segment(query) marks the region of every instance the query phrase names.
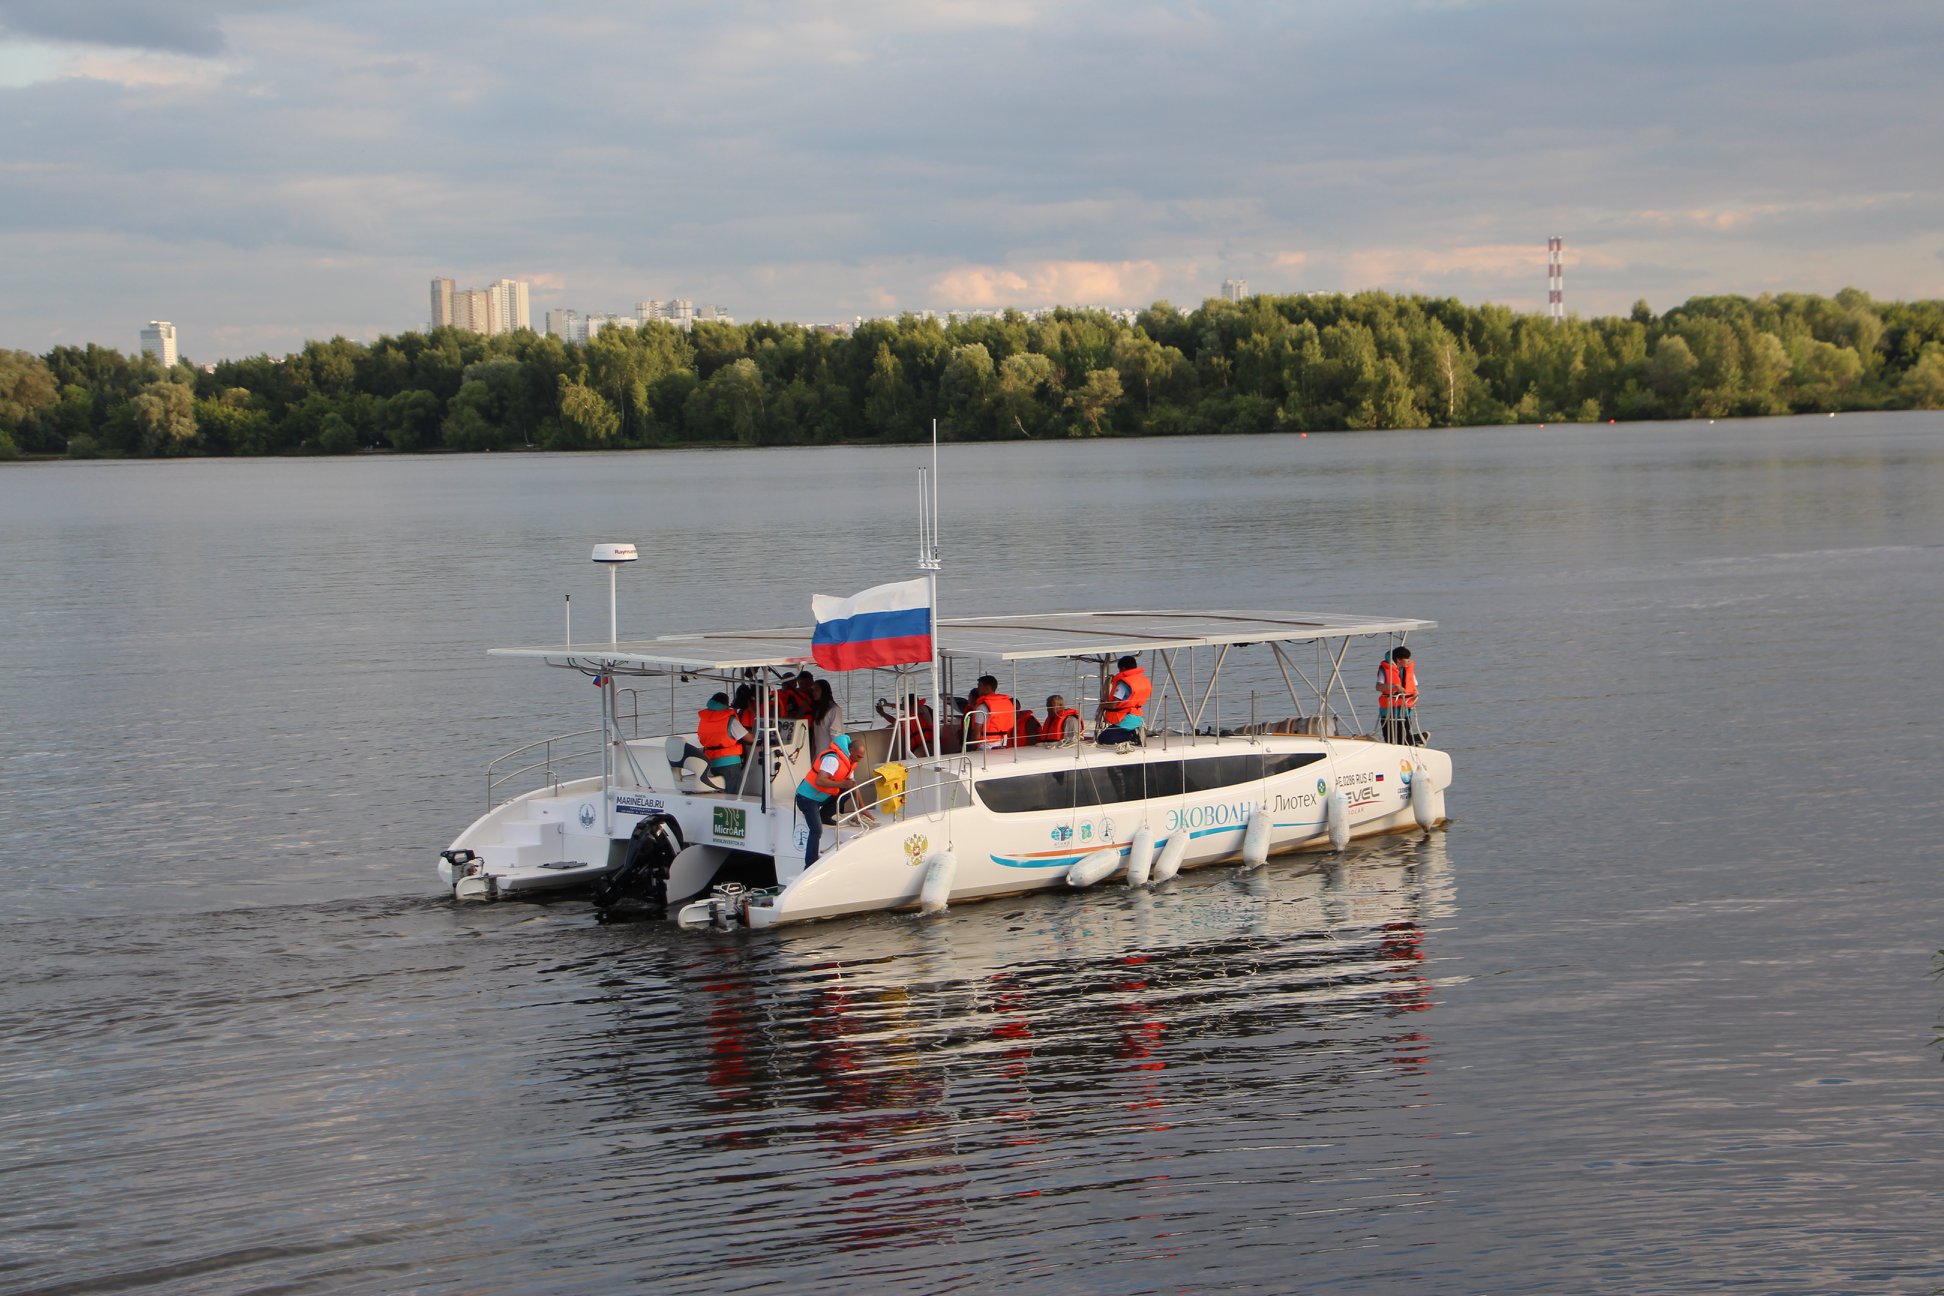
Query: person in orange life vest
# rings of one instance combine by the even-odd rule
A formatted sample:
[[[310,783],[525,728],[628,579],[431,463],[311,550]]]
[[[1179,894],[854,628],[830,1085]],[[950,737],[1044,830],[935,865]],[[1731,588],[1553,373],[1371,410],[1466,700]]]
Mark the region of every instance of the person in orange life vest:
[[[1379,697],[1381,730],[1385,741],[1406,744],[1420,742],[1415,719],[1415,709],[1418,699],[1418,691],[1412,654],[1408,648],[1400,646],[1386,653],[1379,666],[1377,688]]]
[[[968,750],[1001,748],[1013,742],[1017,707],[1013,699],[999,691],[996,677],[987,675],[979,678],[977,690],[966,713],[966,746]]]
[[[731,708],[746,730],[754,735],[757,724],[756,690],[753,684],[745,683],[738,686],[731,702]]]
[[[1078,736],[1084,726],[1077,709],[1067,707],[1061,695],[1051,695],[1046,699],[1045,717],[1040,726],[1039,742],[1043,744],[1059,744],[1071,736]]]
[[[931,754],[931,736],[935,731],[935,720],[929,704],[915,695],[907,694],[903,700],[902,719],[905,753],[914,756],[926,756]],[[901,722],[887,699],[879,699],[875,706],[877,714],[887,722],[895,725]]]
[[[740,783],[745,749],[744,742],[750,733],[731,708],[727,694],[719,692],[712,696],[698,714],[698,739],[701,745],[700,753],[709,763],[709,776],[719,778],[725,787],[733,788]]]
[[[809,720],[812,716],[815,704],[814,679],[810,672],[802,671],[776,691],[776,704],[778,718],[786,720]]]
[[[1017,708],[1015,723],[1015,736],[1014,745],[1020,746],[1037,745],[1040,741],[1040,724],[1030,709],[1022,706]]]
[[[795,799],[796,808],[803,815],[808,831],[805,855],[805,869],[813,866],[818,858],[823,824],[834,820],[837,797],[846,789],[856,764],[851,755],[851,740],[848,734],[838,734],[827,749],[817,757],[805,778],[800,782]]]
[[[1152,685],[1132,655],[1119,658],[1117,672],[1108,682],[1099,710],[1099,720],[1102,726],[1097,741],[1108,746],[1142,742],[1140,731],[1144,723],[1144,708],[1152,693]]]

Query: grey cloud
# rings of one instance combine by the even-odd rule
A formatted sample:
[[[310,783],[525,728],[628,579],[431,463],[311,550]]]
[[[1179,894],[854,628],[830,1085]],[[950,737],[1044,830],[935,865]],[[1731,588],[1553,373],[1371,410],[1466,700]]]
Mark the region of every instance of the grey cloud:
[[[1593,259],[1568,278],[1575,310],[1624,309],[1638,295],[1668,306],[1694,291],[1760,290],[1744,266],[1787,277],[1808,249],[1826,248],[1861,285],[1886,296],[1918,292],[1876,265],[1932,237],[1940,183],[1917,165],[1944,124],[1923,54],[1944,39],[1944,11],[1889,1],[1861,15],[1807,5],[1642,3],[1572,11],[1525,0],[1434,6],[1200,4],[1139,7],[1089,0],[942,32],[889,3],[858,17],[848,5],[649,6],[591,1],[556,16],[510,0],[474,0],[463,23],[426,6],[191,0],[169,9],[117,0],[87,20],[0,0],[0,24],[69,23],[65,38],[129,45],[132,18],[192,14],[149,47],[231,36],[238,45],[208,86],[169,89],[73,79],[0,92],[12,131],[0,150],[11,202],[0,205],[0,251],[47,271],[40,287],[0,283],[0,345],[40,346],[47,301],[76,302],[85,319],[202,311],[201,338],[356,324],[416,326],[425,277],[547,273],[568,284],[534,303],[624,310],[637,295],[721,299],[742,317],[842,318],[886,290],[905,305],[931,305],[928,285],[953,268],[1069,259],[1195,265],[1166,294],[1196,301],[1233,265],[1260,288],[1396,286],[1348,281],[1360,250],[1534,244],[1557,232]],[[118,301],[91,259],[59,252],[68,233],[145,250],[141,293]],[[1449,292],[1512,299],[1544,292],[1539,273],[1453,272]],[[1758,212],[1725,230],[1691,215],[1728,210]],[[235,285],[287,286],[288,300]]]
[[[65,3],[60,0],[0,0],[0,29],[26,37],[126,48],[139,48],[193,55],[213,55],[223,52],[226,43],[220,27],[212,14],[197,11],[195,4],[173,0],[92,0],[88,3]]]

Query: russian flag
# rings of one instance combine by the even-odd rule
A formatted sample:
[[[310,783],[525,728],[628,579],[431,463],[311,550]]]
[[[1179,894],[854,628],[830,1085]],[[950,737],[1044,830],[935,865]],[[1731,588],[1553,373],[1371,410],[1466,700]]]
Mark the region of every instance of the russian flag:
[[[812,657],[817,666],[827,670],[844,671],[929,661],[932,656],[929,591],[927,578],[872,587],[848,599],[813,594],[812,611],[816,625],[812,640]]]

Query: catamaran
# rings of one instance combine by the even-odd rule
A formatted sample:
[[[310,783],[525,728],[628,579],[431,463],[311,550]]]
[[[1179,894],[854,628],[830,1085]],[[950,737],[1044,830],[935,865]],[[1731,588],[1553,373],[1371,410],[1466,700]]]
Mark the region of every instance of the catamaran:
[[[515,898],[580,886],[603,908],[627,902],[677,912],[682,923],[759,927],[880,910],[937,910],[970,900],[1108,882],[1158,886],[1182,870],[1233,863],[1255,868],[1281,853],[1340,850],[1354,839],[1442,826],[1453,762],[1415,730],[1383,725],[1348,676],[1373,656],[1434,625],[1418,619],[1283,611],[1119,610],[940,618],[929,612],[925,660],[845,671],[845,692],[875,698],[888,721],[850,728],[855,771],[838,797],[816,861],[805,867],[809,829],[794,796],[815,758],[807,721],[778,716],[773,686],[819,663],[816,627],[677,635],[630,641],[564,643],[491,650],[593,678],[601,725],[517,747],[486,770],[486,812],[441,853],[438,876],[461,899]],[[1122,656],[1141,658],[1153,683],[1138,732],[1071,722],[1043,742],[954,749],[954,725],[925,727],[909,700],[928,692],[942,704],[959,682],[1008,671],[1013,698],[1033,681],[1058,684],[1068,699],[1098,702]],[[693,706],[711,690],[755,683],[756,718],[737,777],[724,781],[700,758]],[[1220,690],[1245,651],[1267,659],[1249,677],[1281,682],[1283,691],[1247,690],[1247,719],[1237,689]],[[626,561],[604,545],[596,561]]]

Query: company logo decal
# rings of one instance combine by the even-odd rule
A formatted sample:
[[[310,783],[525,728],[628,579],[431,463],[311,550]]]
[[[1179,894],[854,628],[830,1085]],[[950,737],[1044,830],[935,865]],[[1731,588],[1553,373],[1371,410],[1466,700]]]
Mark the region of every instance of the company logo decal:
[[[741,807],[717,806],[713,808],[713,834],[716,838],[738,841],[745,840],[746,834],[747,810]]]
[[[924,857],[929,840],[923,835],[914,835],[905,839],[903,846],[907,862],[911,866],[915,867],[920,865]]]
[[[594,807],[588,803],[582,803],[578,810],[578,820],[583,828],[592,828],[596,818]]]

